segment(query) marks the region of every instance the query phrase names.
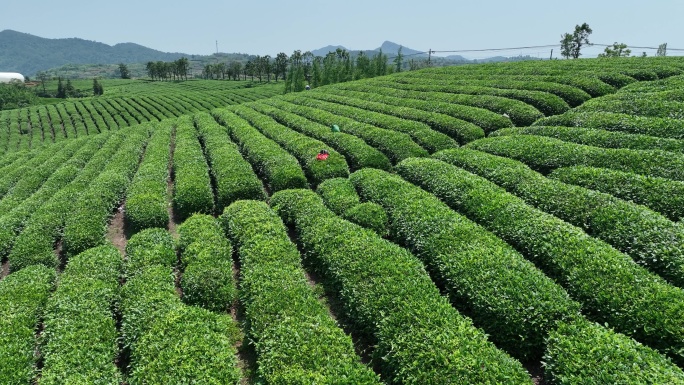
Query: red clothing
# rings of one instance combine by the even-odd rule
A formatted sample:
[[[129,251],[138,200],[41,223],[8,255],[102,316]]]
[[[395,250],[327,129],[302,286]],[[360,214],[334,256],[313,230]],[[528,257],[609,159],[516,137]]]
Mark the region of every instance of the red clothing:
[[[329,154],[325,154],[319,153],[317,156],[317,160],[326,160],[328,158]]]

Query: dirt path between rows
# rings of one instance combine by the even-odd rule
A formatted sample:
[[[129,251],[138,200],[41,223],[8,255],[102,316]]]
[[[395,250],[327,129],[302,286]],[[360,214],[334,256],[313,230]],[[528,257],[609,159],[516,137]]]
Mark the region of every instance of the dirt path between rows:
[[[125,202],[118,207],[114,216],[108,225],[106,237],[109,241],[111,241],[121,254],[123,257],[125,254],[125,249],[128,241],[126,233],[125,224],[124,214],[125,206]]]

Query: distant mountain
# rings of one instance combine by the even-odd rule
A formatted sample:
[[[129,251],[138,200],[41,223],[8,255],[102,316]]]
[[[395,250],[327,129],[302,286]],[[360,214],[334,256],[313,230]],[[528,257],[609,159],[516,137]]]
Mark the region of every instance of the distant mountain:
[[[332,46],[334,45],[328,45],[328,46],[313,50],[310,52],[315,56],[325,56],[330,52],[334,52],[339,48],[344,50],[351,51],[350,50],[340,45]]]
[[[172,61],[184,56],[190,55],[179,53],[166,53],[148,48],[134,43],[123,43],[112,46],[102,43],[77,38],[49,39],[11,30],[0,31],[0,71],[7,72],[18,72],[25,75],[34,76],[36,72],[42,71],[68,64],[91,64],[142,63],[150,61]]]

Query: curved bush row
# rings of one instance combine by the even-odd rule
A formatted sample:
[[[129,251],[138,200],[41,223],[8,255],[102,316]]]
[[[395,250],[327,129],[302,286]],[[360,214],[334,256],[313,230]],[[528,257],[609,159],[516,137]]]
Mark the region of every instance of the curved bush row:
[[[388,217],[386,212],[380,205],[370,202],[361,203],[359,197],[349,179],[345,178],[335,178],[327,180],[318,186],[316,191],[321,197],[326,206],[337,215],[351,222],[371,230],[382,237],[389,235],[388,224]]]
[[[592,383],[636,385],[649,384],[684,384],[684,373],[666,357],[624,335],[582,319],[578,319],[571,322],[561,322],[552,332],[547,341],[547,349],[543,360],[544,364],[545,378],[550,384],[588,384]]]
[[[602,240],[631,257],[636,262],[678,286],[684,286],[684,235],[679,226],[661,215],[639,205],[621,200],[606,194],[546,178],[518,161],[468,149],[444,150],[434,157],[481,176],[506,189],[532,206],[557,217],[583,230],[589,235]]]
[[[219,123],[226,128],[229,136],[238,146],[244,158],[250,163],[257,174],[264,178],[269,189],[272,192],[290,188],[303,188],[308,187],[308,182],[301,167],[296,158],[282,148],[275,142],[262,134],[245,120],[226,109],[217,109],[212,111],[212,114]]]
[[[97,178],[105,167],[112,159],[127,156],[135,156],[136,147],[135,142],[140,140],[142,145],[146,135],[137,135],[132,132],[135,128],[118,131],[111,135],[101,149],[96,153],[72,182],[58,191],[42,205],[26,220],[24,230],[17,236],[9,255],[10,269],[14,271],[33,264],[43,264],[50,267],[55,267],[57,263],[54,246],[62,238],[63,228],[67,217],[72,213],[74,205],[83,191]],[[127,138],[131,139],[131,145],[126,142]],[[115,155],[119,153],[123,155]]]
[[[607,168],[622,171],[677,180],[684,180],[684,155],[665,151],[653,150],[607,149],[566,142],[552,138],[533,135],[517,135],[486,138],[467,144],[470,148],[522,161],[532,168],[545,174],[556,168],[579,165]]]
[[[6,257],[11,250],[16,239],[17,235],[21,233],[30,217],[47,202],[59,191],[75,179],[108,138],[108,134],[95,136],[92,138],[82,147],[76,152],[72,158],[62,164],[42,185],[38,190],[25,200],[15,203],[11,209],[4,215],[0,219],[0,257]]]
[[[211,214],[214,210],[214,199],[208,166],[201,147],[197,133],[190,114],[177,119],[175,135],[175,150],[173,156],[173,171],[174,179],[173,200],[174,214],[181,221],[195,213],[202,213]]]
[[[0,376],[5,384],[30,384],[34,378],[35,372],[36,330],[48,299],[56,277],[55,270],[42,266],[32,266],[19,272],[13,273],[0,281],[0,354],[2,361],[0,365]]]
[[[384,114],[363,109],[306,97],[289,96],[284,100],[291,103],[312,108],[316,110],[315,112],[299,107],[299,111],[306,113],[309,117],[327,125],[333,124],[341,118],[345,122],[342,126],[346,132],[348,127],[355,127],[358,122],[366,124],[351,133],[358,136],[369,136],[363,132],[370,129],[381,135],[387,135],[387,131],[377,130],[377,127],[393,131],[389,136],[396,140],[404,136],[399,133],[408,134],[411,140],[431,153],[446,148],[458,147],[458,143],[454,139],[443,133],[432,129],[425,123]],[[279,99],[272,98],[261,102],[275,105],[281,108],[294,108],[290,105],[284,103]],[[387,147],[380,138],[369,137],[364,139],[377,147]],[[416,146],[407,140],[403,140],[398,144],[410,147]]]
[[[215,314],[200,308],[184,305],[176,294],[172,269],[176,261],[173,239],[165,229],[154,228],[143,230],[132,237],[126,247],[127,261],[125,268],[128,279],[122,290],[121,310],[123,317],[121,329],[125,346],[130,350],[130,374],[126,381],[129,385],[180,383],[238,384],[241,377],[237,364],[236,351],[233,345],[238,338],[239,331],[230,316]]]
[[[684,86],[684,76],[678,75],[654,81],[634,83],[620,90],[622,93],[637,92],[649,92],[676,91],[680,91]]]
[[[217,220],[211,216],[203,214],[195,214],[189,218],[178,227],[179,238],[178,247],[181,258],[181,264],[184,271],[180,285],[183,290],[183,301],[190,305],[196,305],[215,312],[225,312],[229,310],[237,297],[236,284],[233,279],[232,260],[232,246],[224,234]]]
[[[679,364],[684,363],[684,291],[668,284],[661,278],[640,267],[630,258],[603,242],[589,236],[581,230],[551,215],[529,206],[523,201],[483,178],[438,160],[421,158],[408,160],[397,166],[398,173],[406,179],[428,190],[453,208],[463,213],[513,246],[534,263],[550,277],[563,286],[574,299],[582,304],[583,313],[591,320],[607,325],[670,356]]]
[[[429,91],[422,91],[404,90],[377,84],[355,83],[344,83],[335,86],[345,90],[365,92],[399,98],[442,102],[447,103],[479,108],[502,115],[505,114],[509,116],[514,125],[523,126],[529,125],[538,119],[545,116],[539,110],[532,106],[520,101],[503,97],[490,95],[474,95]],[[500,124],[487,123],[481,118],[475,121],[469,119],[464,119],[472,122],[482,127],[488,133],[487,127],[491,126],[496,127]]]
[[[379,237],[375,233],[343,220],[325,207],[320,197],[310,190],[291,190],[275,193],[270,203],[287,224],[295,225],[298,240],[307,256],[329,286],[339,296],[345,315],[359,334],[366,337],[374,346],[373,363],[378,366],[384,380],[391,383],[416,384],[436,384],[448,379],[454,383],[532,383],[520,363],[495,347],[484,334],[473,326],[470,320],[460,315],[441,294],[429,277],[420,261],[404,249]]]
[[[425,263],[433,278],[440,286],[445,288],[454,306],[473,319],[476,326],[484,329],[495,344],[521,360],[541,358],[544,346],[544,339],[554,327],[555,321],[579,315],[579,304],[571,300],[566,292],[506,243],[474,223],[453,211],[433,195],[428,193],[396,176],[375,170],[368,169],[355,172],[350,179],[359,191],[363,199],[380,204],[389,214],[392,239],[405,245]]]
[[[380,151],[388,157],[391,162],[395,163],[404,158],[418,156],[429,156],[428,152],[422,147],[411,139],[411,137],[407,134],[377,127],[315,108],[288,103],[274,99],[271,99],[264,102],[260,102],[259,105],[268,104],[274,108],[296,115],[325,126],[326,130],[329,134],[349,134],[359,138]],[[333,125],[338,125],[341,132],[335,133],[330,130]]]
[[[331,149],[329,150],[329,157],[323,161],[316,160],[320,150],[328,148],[326,144],[280,125],[275,120],[252,109],[244,106],[234,106],[230,109],[239,116],[246,120],[263,134],[279,144],[298,159],[311,183],[315,186],[326,179],[349,175],[349,167],[344,156]]]
[[[540,119],[532,125],[549,126],[556,126],[579,127],[602,129],[610,131],[623,131],[629,133],[646,135],[665,138],[684,139],[684,121],[679,119],[636,116],[626,114],[606,112],[579,112],[571,111],[561,115]]]
[[[447,84],[438,80],[425,76],[419,79],[417,78],[403,78],[390,80],[389,78],[374,78],[367,83],[371,84],[396,89],[426,92],[437,92],[468,95],[485,95],[501,97],[520,101],[529,105],[535,108],[545,116],[561,114],[569,110],[570,107],[564,99],[557,95],[546,91],[530,90],[522,88],[518,89],[512,88],[498,88],[488,85],[482,85],[462,83]],[[587,101],[590,97],[586,95]]]
[[[272,107],[274,104],[269,103],[275,99],[270,99],[265,103],[255,103],[250,105],[253,109],[270,116],[281,124],[307,135],[320,140],[326,143],[342,154],[348,160],[349,164],[352,169],[357,169],[369,167],[387,170],[391,168],[390,160],[379,150],[371,146],[358,137],[342,132],[332,132],[330,127],[324,125],[287,111],[281,108]]]
[[[581,166],[565,167],[554,170],[548,177],[567,183],[580,186],[612,195],[618,198],[644,205],[674,221],[680,221],[684,216],[684,182],[661,178],[641,175],[601,168]]]
[[[142,160],[126,194],[125,212],[125,219],[130,229],[134,233],[146,228],[155,227],[166,228],[169,221],[167,190],[167,184],[169,176],[169,167],[171,132],[170,123],[156,123],[155,128],[147,146]]]
[[[0,175],[0,200],[12,189],[12,187],[26,175],[46,162],[61,150],[63,146],[57,145],[48,145],[46,147],[32,150],[28,158],[14,169],[8,169],[6,173]],[[15,165],[18,162],[14,162]]]
[[[410,120],[421,122],[426,124],[436,131],[443,133],[456,140],[460,145],[485,136],[483,129],[472,123],[440,113],[434,112],[428,112],[416,108],[408,107],[392,106],[382,103],[342,96],[336,94],[319,92],[311,92],[306,95],[311,98],[372,111]]]
[[[365,92],[346,90],[342,88],[345,84],[332,86],[326,90],[340,96],[345,96],[362,100],[381,103],[392,106],[414,108],[432,113],[439,113],[443,114],[472,123],[482,128],[485,133],[491,132],[501,128],[510,127],[514,126],[511,119],[483,108],[473,107],[439,101],[413,99],[390,96],[377,93],[374,86],[371,92]],[[387,90],[390,95],[401,94],[403,91],[397,91]],[[403,93],[411,93],[408,91],[404,91]]]
[[[656,137],[640,134],[635,134],[590,128],[578,127],[548,126],[542,126],[537,125],[529,127],[509,128],[498,130],[489,136],[524,135],[533,135],[550,137],[569,142],[605,148],[624,148],[636,150],[659,150],[677,152],[681,153],[684,152],[684,140]]]
[[[626,100],[616,100],[600,98],[589,101],[576,109],[579,112],[589,111],[590,112],[599,111],[617,113],[621,113],[631,115],[652,117],[676,119],[684,119],[684,103],[679,101],[673,101],[653,100],[650,98],[635,94],[630,94],[632,99]]]
[[[197,113],[193,119],[196,127],[210,168],[210,172],[215,184],[216,194],[216,213],[221,213],[223,209],[235,201],[241,199],[265,200],[266,196],[262,182],[253,171],[251,166],[241,155],[236,145],[230,141],[225,128],[218,124],[209,113]]]
[[[572,75],[555,74],[553,75],[516,75],[504,74],[500,75],[484,74],[476,74],[470,75],[479,79],[494,80],[503,79],[523,81],[537,81],[550,82],[568,85],[578,88],[584,91],[594,98],[611,94],[616,92],[616,88],[604,82],[597,77],[579,73]]]
[[[238,201],[228,207],[220,218],[223,228],[236,245],[241,264],[241,300],[245,307],[249,337],[254,341],[257,357],[257,376],[266,383],[332,383],[341,378],[351,384],[379,384],[378,376],[360,363],[351,339],[345,334],[318,299],[316,294],[307,281],[297,248],[289,239],[286,228],[279,217],[264,202],[248,201]]]
[[[70,257],[78,254],[88,249],[104,243],[108,220],[112,215],[113,211],[124,198],[127,189],[137,169],[146,144],[149,138],[146,130],[141,128],[129,134],[129,138],[124,144],[126,151],[120,151],[107,165],[103,172],[95,178],[85,191],[81,193],[76,202],[72,202],[72,208],[65,222],[63,241],[63,251],[65,256]],[[137,136],[138,139],[131,140],[130,136]]]
[[[44,329],[41,335],[41,351],[44,361],[39,384],[90,383],[117,385],[122,381],[121,375],[115,363],[119,350],[115,316],[112,310],[119,297],[119,280],[122,270],[122,256],[114,246],[110,244],[88,250],[72,258],[60,278],[57,289],[48,302],[44,318]]]
[[[490,79],[481,76],[476,78],[469,76],[468,77],[462,76],[456,77],[452,75],[448,75],[429,73],[422,74],[405,72],[404,76],[409,79],[414,79],[419,82],[419,77],[426,76],[432,81],[436,81],[449,86],[463,86],[461,85],[491,87],[501,89],[509,89],[539,91],[551,93],[560,97],[571,107],[576,107],[593,97],[590,94],[578,87],[551,81],[546,81],[532,77],[528,77],[524,80],[513,79],[509,77],[498,77],[495,79]]]

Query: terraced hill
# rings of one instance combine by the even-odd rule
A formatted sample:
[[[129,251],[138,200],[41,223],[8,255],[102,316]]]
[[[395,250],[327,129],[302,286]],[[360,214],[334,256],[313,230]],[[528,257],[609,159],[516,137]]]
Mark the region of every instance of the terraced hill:
[[[188,82],[181,85],[123,84],[105,97],[4,112],[0,117],[0,255],[4,264],[0,290],[0,377],[13,384],[101,383],[105,384],[240,383],[292,384],[619,383],[684,383],[684,232],[681,225],[684,184],[684,60],[677,58],[634,58],[517,63],[436,68],[341,84],[302,93],[276,96],[280,88],[219,89],[222,82]],[[324,161],[316,157],[322,148],[330,153]]]

